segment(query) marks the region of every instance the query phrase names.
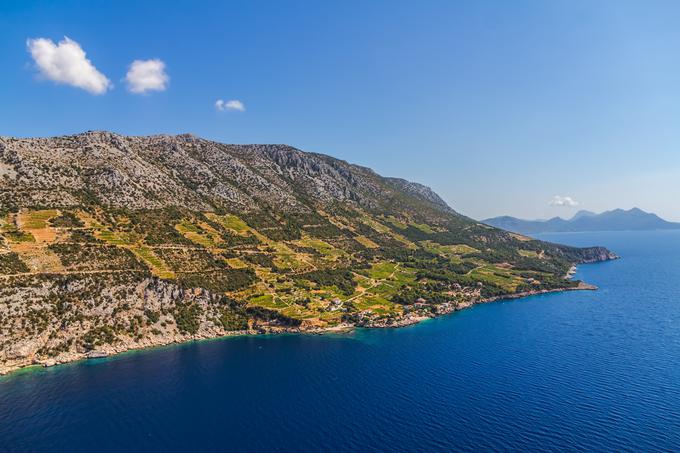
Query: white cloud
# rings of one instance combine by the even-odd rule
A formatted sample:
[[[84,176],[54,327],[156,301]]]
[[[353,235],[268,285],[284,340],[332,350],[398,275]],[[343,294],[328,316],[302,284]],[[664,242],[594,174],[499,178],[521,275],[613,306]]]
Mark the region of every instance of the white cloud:
[[[149,60],[136,60],[132,62],[126,75],[126,81],[128,86],[128,90],[133,93],[142,94],[151,91],[165,91],[169,82],[169,77],[165,71],[165,63],[159,59],[153,59]]]
[[[93,94],[102,94],[114,87],[105,75],[98,71],[87,57],[85,52],[78,43],[65,36],[57,45],[51,39],[41,38],[27,40],[27,47],[42,76],[57,83],[71,85],[85,90]]]
[[[241,101],[237,100],[233,100],[225,101],[219,98],[215,103],[216,109],[220,111],[230,110],[241,111],[245,111],[245,105]]]
[[[564,196],[556,195],[550,200],[549,204],[550,206],[567,207],[571,207],[578,206],[580,203],[569,196]]]

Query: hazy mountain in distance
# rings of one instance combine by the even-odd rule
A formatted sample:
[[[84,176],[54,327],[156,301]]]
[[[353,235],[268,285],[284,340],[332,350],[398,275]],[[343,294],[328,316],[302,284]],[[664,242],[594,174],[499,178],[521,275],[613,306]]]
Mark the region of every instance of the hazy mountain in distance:
[[[629,210],[617,209],[603,212],[599,214],[583,210],[579,211],[571,218],[567,220],[557,217],[546,220],[524,220],[509,216],[503,216],[482,220],[486,224],[507,230],[523,234],[532,234],[552,232],[610,231],[641,230],[680,229],[680,223],[666,221],[655,214],[646,212],[638,208],[633,208]]]

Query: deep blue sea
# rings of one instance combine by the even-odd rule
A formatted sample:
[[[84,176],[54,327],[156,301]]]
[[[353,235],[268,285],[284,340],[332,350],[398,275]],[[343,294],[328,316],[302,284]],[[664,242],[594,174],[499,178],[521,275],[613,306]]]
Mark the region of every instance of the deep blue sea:
[[[22,372],[0,379],[0,451],[452,451],[508,450],[523,451],[680,451],[680,231],[660,232],[580,233],[543,235],[545,239],[576,245],[606,245],[623,257],[618,261],[581,266],[577,276],[600,287],[599,291],[562,293],[483,305],[407,328],[388,330],[359,330],[351,334],[328,336],[296,335],[230,338],[129,353],[110,358]]]

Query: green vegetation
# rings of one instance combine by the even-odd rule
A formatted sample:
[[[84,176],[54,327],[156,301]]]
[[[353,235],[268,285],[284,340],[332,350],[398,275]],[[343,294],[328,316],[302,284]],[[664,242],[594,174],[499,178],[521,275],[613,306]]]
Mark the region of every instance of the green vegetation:
[[[307,236],[295,242],[295,244],[301,247],[305,247],[310,248],[323,255],[329,259],[334,260],[341,258],[347,254],[344,251],[337,248],[322,240]]]
[[[435,312],[438,305],[532,290],[562,288],[577,284],[562,279],[572,262],[579,260],[578,251],[507,235],[497,237],[494,230],[467,224],[465,233],[454,223],[435,224],[410,218],[339,211],[332,221],[318,214],[292,214],[278,217],[250,212],[241,215],[194,212],[177,208],[134,211],[98,208],[87,211],[28,210],[3,216],[0,229],[7,251],[0,253],[0,276],[28,273],[28,261],[46,260],[51,253],[65,277],[81,272],[110,273],[109,278],[131,271],[143,279],[153,275],[192,293],[227,297],[206,312],[197,302],[183,301],[164,313],[146,309],[121,325],[91,328],[81,342],[86,350],[113,342],[120,333],[135,338],[143,334],[145,325],[160,335],[167,322],[160,315],[170,313],[181,334],[196,334],[204,317],[227,331],[258,329],[262,324],[296,328],[304,322],[327,327],[343,321],[360,325],[391,324],[413,310],[423,315]],[[35,309],[30,316],[31,333],[46,328],[49,316]],[[99,290],[90,287],[81,299],[60,299],[57,313],[67,313],[72,303],[94,297]],[[65,342],[44,351],[54,355],[67,346]]]
[[[218,232],[207,224],[196,224],[186,219],[185,219],[174,227],[183,235],[183,236],[192,242],[206,248],[213,248],[218,246],[222,241]]]
[[[292,318],[283,314],[278,311],[256,306],[248,306],[245,310],[246,315],[260,321],[272,322],[283,327],[299,327],[302,323],[300,319]]]
[[[309,259],[302,254],[294,252],[287,244],[281,242],[277,242],[270,245],[270,249],[274,251],[274,263],[277,268],[284,270],[297,270],[305,267],[304,259]]]
[[[353,238],[359,243],[365,247],[371,249],[379,248],[380,246],[365,236],[361,235],[357,236]]]
[[[0,254],[0,275],[5,274],[15,274],[20,273],[29,272],[28,267],[20,260],[19,256],[15,253],[9,252],[11,253],[4,253]]]
[[[12,230],[8,230],[3,233],[3,236],[11,242],[17,243],[30,242],[35,242],[35,237],[30,233],[23,231]]]
[[[210,272],[201,273],[179,274],[178,281],[181,286],[189,288],[203,288],[216,293],[233,292],[249,286],[257,280],[257,276],[252,269],[247,268],[245,269],[227,269]]]
[[[219,318],[223,328],[228,331],[240,331],[248,329],[248,318],[243,310],[236,310],[233,308],[226,307],[222,312]]]
[[[130,247],[130,251],[131,251],[146,264],[147,264],[154,274],[162,278],[171,279],[175,277],[175,273],[157,256],[151,248],[147,246],[141,245]]]
[[[371,268],[366,271],[366,275],[374,279],[384,279],[390,276],[395,270],[397,266],[395,263],[389,262],[380,262],[382,263],[377,263],[371,266]]]
[[[200,318],[202,311],[201,307],[194,303],[178,303],[172,312],[176,324],[178,329],[181,333],[195,334],[198,330],[200,326]]]
[[[428,235],[435,234],[435,230],[430,226],[426,224],[424,224],[412,223],[411,226],[418,229]]]
[[[60,215],[49,220],[49,224],[54,227],[61,228],[77,228],[84,227],[84,222],[82,222],[75,213],[68,211],[64,211]]]
[[[519,249],[518,252],[521,256],[531,258],[539,258],[540,256],[539,252],[531,250],[525,250]]]
[[[235,233],[244,235],[249,233],[250,229],[246,223],[238,217],[234,215],[229,214],[221,216],[217,215],[213,213],[207,213],[206,216],[210,219],[216,221],[224,227],[235,232]]]
[[[342,293],[346,295],[351,295],[354,291],[355,285],[353,273],[348,269],[327,269],[308,272],[300,275],[299,278],[307,280],[315,283],[321,287],[327,287],[334,286]]]
[[[491,265],[486,266],[481,266],[470,271],[468,275],[475,280],[498,287],[502,288],[505,292],[510,293],[516,290],[518,285],[522,284],[525,280],[508,270]]]
[[[393,216],[386,217],[386,221],[393,225],[395,227],[401,230],[405,230],[408,228],[408,224],[405,223],[400,221]]]
[[[480,251],[466,244],[460,244],[442,245],[432,241],[421,241],[420,244],[423,248],[425,250],[431,253],[451,258],[452,257],[459,257],[463,255],[479,252]]]
[[[274,266],[274,259],[271,254],[265,253],[248,253],[243,255],[243,259],[252,264],[257,265],[262,267],[273,268]]]
[[[160,318],[160,313],[156,311],[148,310],[148,309],[144,311],[144,312],[147,319],[150,324],[154,324],[158,322]]]
[[[37,211],[30,211],[23,216],[23,221],[22,228],[29,229],[42,229],[47,227],[50,220],[60,214],[55,210],[39,210]]]
[[[180,273],[192,273],[209,272],[221,269],[227,269],[228,265],[222,257],[207,250],[177,247],[179,248],[154,248],[153,251],[175,274]]]
[[[92,350],[99,346],[111,344],[116,340],[116,336],[113,330],[110,326],[101,326],[92,329],[83,336],[83,346],[86,351]]]
[[[13,243],[35,242],[34,236],[28,232],[19,229],[16,224],[16,215],[10,216],[11,215],[6,215],[0,218],[0,233],[4,238]]]
[[[47,247],[59,257],[60,261],[65,267],[77,270],[94,270],[104,268],[112,270],[143,270],[144,266],[136,259],[135,255],[125,248],[117,247],[104,247],[93,244],[63,243],[52,243]]]

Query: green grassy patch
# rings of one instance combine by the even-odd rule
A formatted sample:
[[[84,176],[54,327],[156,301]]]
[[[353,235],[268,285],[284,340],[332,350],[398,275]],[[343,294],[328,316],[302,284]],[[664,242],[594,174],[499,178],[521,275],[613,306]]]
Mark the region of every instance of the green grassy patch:
[[[295,252],[291,249],[285,243],[275,242],[269,245],[274,248],[274,263],[277,268],[284,270],[294,270],[306,267],[305,263],[300,258],[304,256]]]
[[[361,235],[353,237],[355,240],[366,248],[373,249],[379,248],[379,245],[374,242],[365,236]]]
[[[143,245],[137,245],[129,248],[130,250],[145,263],[148,265],[152,272],[154,274],[161,278],[170,279],[175,279],[175,273],[167,266],[165,262],[156,255],[151,248]]]
[[[535,251],[531,250],[524,250],[520,249],[519,251],[518,249],[518,254],[524,257],[534,258],[538,258],[539,257],[539,253]]]
[[[287,306],[284,304],[277,304],[274,302],[274,298],[272,294],[262,294],[249,298],[248,301],[249,304],[263,307],[268,308],[281,308]]]
[[[30,233],[19,230],[16,226],[10,219],[11,219],[9,215],[0,217],[0,233],[9,241],[13,243],[31,242],[35,242],[34,236]]]
[[[190,232],[197,233],[201,232],[200,231],[199,227],[198,227],[189,221],[190,220],[183,219],[180,223],[175,226],[175,227],[180,233],[184,234]]]
[[[3,233],[3,236],[9,241],[13,243],[35,242],[35,237],[31,234],[27,232],[16,230],[11,231],[7,231]]]
[[[371,268],[366,271],[366,275],[374,279],[386,279],[394,272],[397,265],[391,262],[381,262],[372,265]]]
[[[212,213],[205,213],[206,217],[218,223],[224,227],[239,234],[244,235],[248,234],[251,230],[249,226],[243,220],[236,216],[231,214],[223,215],[219,215]]]
[[[214,248],[218,246],[221,241],[221,239],[218,232],[213,229],[208,225],[198,225],[184,218],[181,222],[175,225],[175,229],[186,238],[198,245],[207,248]]]
[[[239,269],[246,268],[249,266],[248,265],[238,258],[228,258],[226,261],[229,266],[234,269]]]
[[[460,256],[461,255],[478,252],[478,250],[474,248],[464,244],[442,245],[438,243],[429,240],[427,241],[421,241],[420,244],[423,249],[431,253],[446,257]]]
[[[524,281],[521,277],[514,275],[510,270],[491,265],[487,265],[473,270],[469,273],[469,276],[479,281],[491,283],[504,289],[509,292],[515,291],[518,285]]]
[[[435,230],[434,230],[428,225],[426,224],[412,223],[410,225],[427,234],[435,234]]]
[[[42,229],[47,227],[49,220],[59,215],[59,212],[56,210],[39,210],[35,211],[30,211],[23,216],[23,221],[22,228],[29,229]]]
[[[141,238],[139,234],[133,232],[119,231],[112,231],[104,227],[101,227],[95,230],[95,237],[108,243],[113,245],[122,246],[130,246],[138,242]]]
[[[369,217],[362,217],[361,220],[363,223],[370,227],[377,232],[382,234],[386,234],[391,232],[390,228],[384,225]]]
[[[346,252],[333,246],[322,240],[306,236],[301,239],[295,242],[295,244],[301,247],[307,247],[315,249],[318,252],[328,258],[333,259],[337,259],[346,256]]]
[[[401,230],[405,230],[408,228],[408,224],[404,223],[405,222],[400,221],[393,216],[390,216],[386,218],[387,223],[388,222],[395,227]]]

